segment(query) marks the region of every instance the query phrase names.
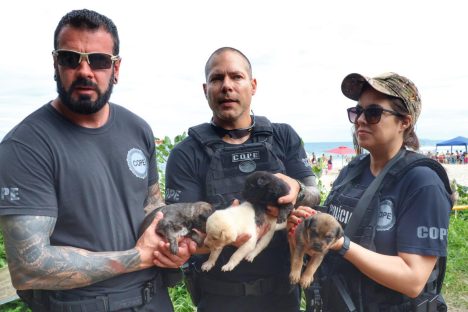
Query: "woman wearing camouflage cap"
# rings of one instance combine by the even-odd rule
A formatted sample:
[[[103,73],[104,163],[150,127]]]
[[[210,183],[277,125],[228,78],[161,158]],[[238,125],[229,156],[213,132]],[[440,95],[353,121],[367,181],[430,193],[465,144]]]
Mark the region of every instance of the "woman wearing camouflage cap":
[[[419,144],[414,128],[421,110],[421,99],[416,86],[408,79],[395,73],[388,73],[372,78],[352,73],[344,78],[341,89],[345,96],[356,101],[356,105],[347,110],[349,119],[354,126],[355,142],[370,154],[359,156],[341,171],[325,203],[329,213],[337,219],[345,230],[345,235],[332,247],[335,251],[328,254],[321,268],[320,289],[323,311],[437,311],[446,307],[440,294],[445,267],[449,216],[452,205],[447,175],[438,163],[407,149],[418,150]],[[309,299],[313,298],[311,291],[307,291]],[[314,311],[309,300],[309,311]],[[314,300],[317,310],[319,300]]]

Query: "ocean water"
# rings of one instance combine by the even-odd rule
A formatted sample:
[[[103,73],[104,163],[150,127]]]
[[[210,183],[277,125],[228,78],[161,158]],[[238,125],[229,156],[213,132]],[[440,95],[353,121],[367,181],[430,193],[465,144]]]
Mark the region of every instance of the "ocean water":
[[[354,148],[353,143],[351,142],[313,142],[315,143],[309,142],[304,142],[304,148],[308,155],[315,153],[316,157],[320,157],[323,153],[327,156],[331,154],[326,151],[340,146],[344,146],[352,148]]]
[[[339,146],[346,146],[352,148],[354,148],[352,141],[343,141],[341,142],[304,142],[304,147],[308,155],[315,153],[316,157],[318,157],[324,154],[327,156],[331,155],[326,151],[335,148]],[[430,152],[428,151],[434,152],[436,151],[436,144],[439,140],[420,139],[420,152],[425,153]],[[438,147],[437,151],[441,152],[442,151],[450,150],[450,147]],[[458,148],[454,147],[454,152],[456,148]]]

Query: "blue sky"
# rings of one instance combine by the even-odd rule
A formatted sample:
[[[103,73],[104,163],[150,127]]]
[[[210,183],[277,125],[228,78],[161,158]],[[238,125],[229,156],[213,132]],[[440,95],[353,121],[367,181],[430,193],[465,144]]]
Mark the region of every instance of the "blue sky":
[[[353,71],[371,76],[392,70],[413,80],[422,94],[423,109],[416,128],[419,138],[445,140],[459,135],[468,136],[468,108],[465,91],[468,86],[468,45],[465,40],[468,21],[463,1],[358,1],[339,0],[331,1],[257,1],[249,0],[227,1],[147,1],[119,2],[106,0],[77,2],[48,0],[32,1],[8,1],[2,5],[0,64],[0,138],[31,112],[56,97],[52,66],[53,32],[60,18],[68,11],[79,8],[93,9],[113,19],[120,32],[122,62],[120,79],[111,100],[139,114],[151,125],[156,136],[174,136],[199,123],[209,121],[210,112],[202,91],[204,65],[211,52],[222,46],[232,46],[241,50],[250,58],[259,89],[253,99],[252,108],[257,115],[267,115],[272,121],[290,123],[306,141],[350,141],[351,125],[347,120],[345,109],[356,104],[341,94],[340,86],[342,78]]]

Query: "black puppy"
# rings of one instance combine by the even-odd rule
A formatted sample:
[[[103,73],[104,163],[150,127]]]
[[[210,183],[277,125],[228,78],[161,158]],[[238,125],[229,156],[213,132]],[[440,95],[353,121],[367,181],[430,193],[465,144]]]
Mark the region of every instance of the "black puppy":
[[[144,232],[154,219],[158,211],[163,212],[163,218],[158,223],[156,230],[157,233],[165,237],[170,244],[171,253],[175,255],[178,253],[178,239],[183,236],[188,237],[195,241],[200,246],[202,246],[204,238],[199,235],[194,229],[204,233],[206,230],[206,221],[213,211],[212,205],[208,203],[199,201],[201,202],[189,203],[176,203],[160,207],[154,210],[145,217],[139,231],[139,237]]]
[[[257,225],[264,223],[264,216],[268,205],[279,207],[279,214],[277,218],[277,223],[282,223],[286,221],[286,219],[294,207],[291,203],[281,205],[277,202],[279,198],[288,194],[290,190],[288,184],[273,174],[265,171],[256,171],[248,176],[246,180],[242,195],[244,199],[253,205],[255,210],[256,220]]]

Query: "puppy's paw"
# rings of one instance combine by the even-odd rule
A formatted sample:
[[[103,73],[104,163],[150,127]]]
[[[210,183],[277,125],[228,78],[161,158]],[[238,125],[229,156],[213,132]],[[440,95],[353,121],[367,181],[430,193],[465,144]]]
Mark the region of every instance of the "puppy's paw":
[[[289,277],[291,284],[297,284],[299,282],[300,278],[300,273],[302,272],[298,271],[297,272],[295,271],[291,271]]]
[[[300,279],[300,284],[303,289],[305,289],[309,287],[313,281],[313,275],[312,278],[308,278],[304,276]]]
[[[232,271],[235,267],[237,265],[235,265],[230,262],[228,262],[228,263],[223,266],[222,266],[221,270],[224,272]]]
[[[250,252],[245,258],[245,260],[250,261],[248,262],[253,262],[253,261],[257,255],[257,253],[255,252]]]
[[[208,261],[207,261],[203,263],[201,267],[202,271],[208,272],[207,271],[211,270],[211,269],[214,265],[215,263]]]

